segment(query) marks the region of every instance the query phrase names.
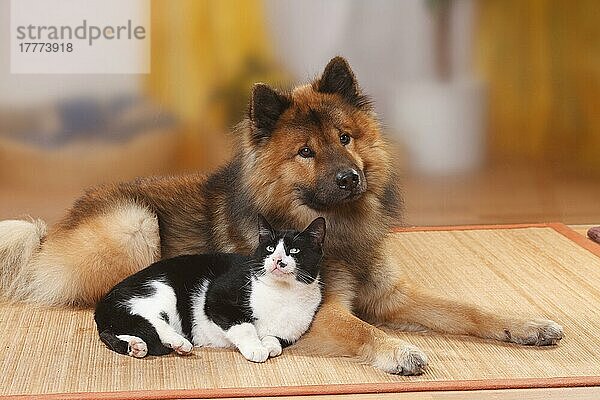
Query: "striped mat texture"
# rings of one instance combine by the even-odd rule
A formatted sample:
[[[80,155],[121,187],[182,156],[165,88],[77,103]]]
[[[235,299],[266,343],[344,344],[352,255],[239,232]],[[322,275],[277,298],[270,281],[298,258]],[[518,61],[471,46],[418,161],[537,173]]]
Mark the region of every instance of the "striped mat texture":
[[[396,334],[422,348],[429,355],[429,365],[424,375],[416,377],[393,376],[342,358],[330,358],[304,354],[300,348],[286,350],[283,355],[262,364],[250,363],[233,350],[195,349],[193,356],[183,357],[174,355],[134,359],[108,351],[98,339],[91,310],[46,309],[25,305],[0,304],[0,395],[15,395],[83,398],[87,396],[109,398],[221,397],[232,396],[335,393],[535,387],[600,385],[600,257],[592,253],[600,248],[583,238],[576,243],[577,235],[563,226],[554,224],[548,226],[438,230],[409,230],[394,233],[393,248],[398,267],[407,271],[412,280],[453,298],[474,302],[490,309],[508,314],[551,318],[563,325],[566,335],[560,345],[546,348],[533,348],[473,338],[420,332]]]

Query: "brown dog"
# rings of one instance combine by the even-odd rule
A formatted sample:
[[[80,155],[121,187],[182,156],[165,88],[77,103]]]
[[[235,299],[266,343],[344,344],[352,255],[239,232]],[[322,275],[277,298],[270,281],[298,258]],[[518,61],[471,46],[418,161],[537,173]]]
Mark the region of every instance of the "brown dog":
[[[147,179],[93,188],[77,201],[62,220],[46,234],[43,222],[7,221],[0,223],[0,259],[2,270],[0,285],[9,298],[49,304],[92,305],[117,282],[162,257],[172,257],[179,254],[224,251],[247,252],[256,246],[255,224],[257,213],[262,213],[278,228],[302,228],[319,215],[326,217],[328,229],[324,263],[325,300],[308,335],[309,341],[322,353],[354,357],[391,373],[419,374],[427,363],[425,354],[412,345],[391,337],[369,323],[394,325],[415,324],[445,333],[464,334],[530,345],[556,344],[562,337],[562,328],[554,322],[546,320],[517,320],[484,312],[473,306],[449,301],[409,285],[386,255],[386,239],[391,228],[398,224],[400,196],[390,154],[368,99],[362,94],[347,62],[338,56],[331,60],[318,80],[284,94],[260,83],[254,87],[247,119],[236,130],[238,149],[232,161],[206,179],[196,175]]]

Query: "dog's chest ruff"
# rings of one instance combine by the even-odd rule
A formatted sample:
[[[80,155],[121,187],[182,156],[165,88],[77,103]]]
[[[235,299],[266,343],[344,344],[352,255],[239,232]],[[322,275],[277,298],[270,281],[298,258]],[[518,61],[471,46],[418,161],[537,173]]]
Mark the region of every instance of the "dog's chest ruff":
[[[296,341],[308,328],[321,301],[321,291],[317,278],[312,284],[305,284],[298,282],[284,285],[280,283],[267,282],[254,278],[252,282],[252,292],[250,298],[250,304],[253,310],[254,324],[260,337],[273,336],[290,341]]]

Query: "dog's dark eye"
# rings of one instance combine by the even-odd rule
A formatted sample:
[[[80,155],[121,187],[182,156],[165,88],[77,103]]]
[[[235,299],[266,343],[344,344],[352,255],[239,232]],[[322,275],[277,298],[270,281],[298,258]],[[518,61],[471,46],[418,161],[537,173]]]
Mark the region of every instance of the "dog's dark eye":
[[[340,135],[340,142],[343,144],[341,145],[346,145],[350,143],[351,139],[351,137],[347,134],[343,133],[345,134]]]
[[[298,152],[299,155],[304,158],[309,158],[314,157],[315,154],[314,153],[310,148],[305,146],[306,147],[302,147]]]

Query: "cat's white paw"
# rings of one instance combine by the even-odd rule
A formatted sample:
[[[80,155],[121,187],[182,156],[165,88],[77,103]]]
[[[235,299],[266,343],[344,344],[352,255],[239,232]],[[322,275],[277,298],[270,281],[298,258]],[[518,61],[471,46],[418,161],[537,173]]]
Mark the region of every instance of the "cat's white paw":
[[[146,356],[148,352],[147,345],[141,338],[135,336],[127,335],[118,335],[117,337],[122,340],[126,341],[128,344],[128,355],[137,358],[142,358]]]
[[[143,341],[139,340],[141,341],[137,342],[129,343],[129,355],[138,358],[142,358],[146,356],[148,351],[147,348],[147,344]]]
[[[265,337],[261,339],[263,346],[267,348],[269,352],[269,357],[274,357],[279,356],[282,352],[282,347],[280,343],[279,339],[273,336],[265,336]]]
[[[187,355],[191,353],[193,346],[191,342],[190,342],[182,336],[178,335],[178,336],[172,338],[169,343],[167,343],[168,347],[172,348],[177,354],[183,355]]]
[[[252,345],[244,346],[239,349],[242,355],[248,360],[254,362],[260,363],[264,362],[268,359],[269,355],[269,349],[261,344],[259,345]]]
[[[186,339],[184,339],[182,343],[178,346],[174,347],[173,348],[175,352],[181,355],[187,355],[191,354],[193,347],[192,343],[190,342]]]

